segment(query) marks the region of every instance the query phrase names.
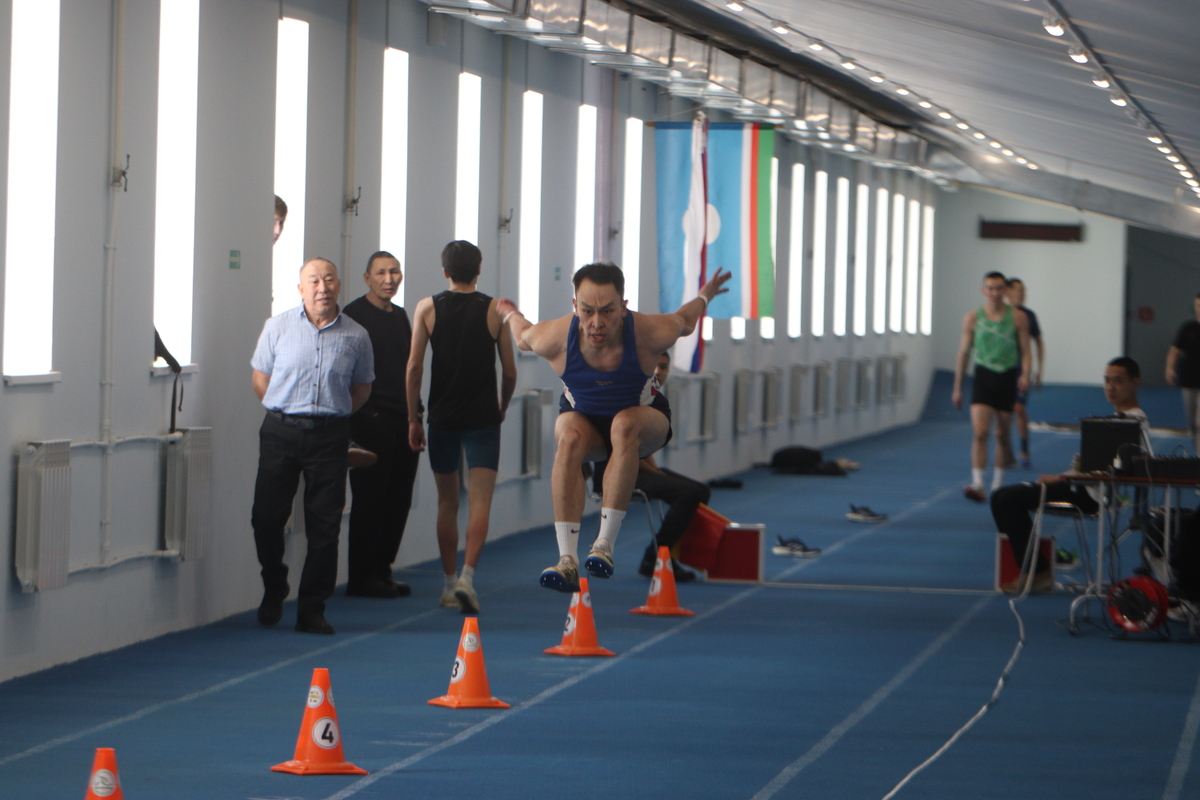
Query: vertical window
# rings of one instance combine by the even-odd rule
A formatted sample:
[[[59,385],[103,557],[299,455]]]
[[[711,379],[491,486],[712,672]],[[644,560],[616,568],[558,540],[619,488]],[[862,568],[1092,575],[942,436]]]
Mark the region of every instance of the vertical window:
[[[299,271],[304,259],[307,120],[309,26],[307,22],[286,18],[278,22],[274,181],[275,193],[288,205],[288,213],[283,232],[274,246],[273,257],[273,276],[272,315],[300,304],[297,288]]]
[[[482,90],[480,77],[463,71],[459,77],[456,180],[455,227],[455,239],[478,244],[479,224],[479,181],[481,138],[481,120]]]
[[[805,164],[797,163],[792,166],[788,280],[787,319],[787,333],[789,337],[796,338],[802,334],[802,302],[805,204]]]
[[[622,268],[625,275],[625,292],[629,310],[638,310],[639,294],[641,234],[640,230],[641,214],[644,122],[640,119],[631,117],[626,120],[625,134],[624,186],[623,203]]]
[[[928,335],[932,334],[933,261],[934,206],[925,204],[923,211],[923,220],[921,260],[921,333]]]
[[[745,338],[746,330],[746,319],[743,317],[730,317],[730,335],[732,340],[741,340]]]
[[[584,104],[579,107],[578,117],[575,236],[575,263],[572,269],[576,270],[594,260],[596,168],[597,126],[598,122],[596,106]]]
[[[701,329],[701,338],[705,341],[711,341],[713,337],[713,318],[706,316],[702,318]]]
[[[7,220],[5,275],[3,373],[10,376],[47,374],[52,370],[53,295],[57,146],[60,3],[56,0],[13,0],[8,143]]]
[[[163,0],[161,5],[159,54],[153,323],[167,348],[183,364],[191,363],[195,221],[199,18],[199,0]]]
[[[889,191],[885,188],[878,188],[876,196],[876,214],[874,256],[874,271],[873,329],[876,334],[886,333],[887,311],[887,286],[889,207]]]
[[[520,204],[518,252],[518,302],[526,318],[535,323],[539,320],[540,282],[541,219],[544,98],[542,94],[534,91],[526,91],[523,97]]]
[[[834,289],[832,331],[835,335],[844,336],[846,331],[848,284],[849,210],[850,183],[847,178],[839,177],[837,183],[834,260]]]
[[[903,313],[903,299],[904,284],[903,280],[905,249],[905,197],[897,192],[893,197],[892,241],[890,292],[889,327],[892,332],[902,331]]]
[[[380,176],[381,187],[380,208],[380,249],[393,253],[406,269],[406,240],[409,110],[409,56],[407,52],[388,47],[384,54],[382,114],[382,142]],[[398,305],[404,306],[404,281],[393,300]]]
[[[827,260],[826,247],[828,220],[827,198],[828,190],[828,174],[824,171],[817,171],[815,175],[814,196],[814,216],[812,274],[811,329],[814,336],[824,336],[825,324],[826,278]]]
[[[771,164],[771,182],[770,186],[771,208],[770,230],[771,252],[771,261],[773,269],[777,269],[777,240],[778,190],[779,161],[777,157],[772,157]],[[759,329],[761,339],[773,339],[775,335],[775,321],[773,317],[761,317]]]
[[[905,332],[916,334],[918,329],[919,250],[920,244],[921,208],[919,201],[911,198],[908,209],[908,231],[905,279],[906,283],[905,300]]]
[[[867,331],[867,286],[870,191],[868,185],[859,183],[857,188],[855,219],[853,330],[856,336],[864,336]]]

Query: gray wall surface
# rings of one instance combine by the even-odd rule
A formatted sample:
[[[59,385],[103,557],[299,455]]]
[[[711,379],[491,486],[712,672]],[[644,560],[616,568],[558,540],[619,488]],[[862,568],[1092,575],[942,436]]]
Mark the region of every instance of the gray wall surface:
[[[1195,318],[1194,300],[1200,289],[1200,240],[1129,226],[1127,245],[1128,256],[1127,341],[1127,354],[1140,362],[1143,386],[1166,386],[1165,369],[1167,352],[1181,324]]]
[[[252,609],[262,596],[249,520],[262,409],[250,389],[249,357],[270,310],[275,67],[278,0],[203,0],[201,7],[193,349],[198,372],[184,376],[186,395],[179,425],[213,427],[212,533],[205,558],[183,563],[145,559],[73,575],[65,588],[23,595],[14,577],[12,527],[5,526],[0,569],[9,578],[0,594],[0,680]],[[385,43],[411,53],[411,112],[406,305],[444,288],[438,254],[453,232],[457,74],[464,66],[482,76],[484,93],[479,244],[485,256],[480,290],[515,298],[518,218],[503,232],[497,222],[519,203],[521,92],[530,87],[545,94],[541,309],[543,318],[569,312],[573,252],[575,131],[580,100],[601,103],[601,118],[689,119],[692,107],[656,87],[446,18],[446,45],[428,44],[426,5],[410,0],[360,0],[354,187],[363,187],[359,216],[343,227],[347,3],[288,0],[283,13],[310,22],[306,253],[340,259],[349,232],[349,264],[342,265],[347,300],[362,294],[358,276],[379,239],[382,62]],[[781,309],[777,339],[762,340],[753,321],[745,341],[730,341],[728,321],[717,321],[705,368],[721,376],[716,437],[705,443],[677,441],[661,460],[702,479],[743,470],[790,442],[822,446],[914,421],[919,416],[934,363],[931,337],[903,333],[787,338]],[[100,414],[101,303],[108,172],[109,7],[93,0],[63,0],[57,209],[54,298],[30,298],[30,302],[55,304],[54,364],[62,383],[0,388],[0,435],[12,455],[0,464],[0,517],[12,521],[17,451],[24,441],[97,439]],[[129,0],[126,22],[124,149],[131,157],[129,190],[118,197],[114,424],[116,435],[163,434],[168,428],[170,380],[151,376],[158,9],[156,0]],[[907,395],[894,402],[789,422],[786,377],[780,426],[738,436],[733,431],[733,372],[889,354],[907,355]],[[118,558],[161,546],[161,455],[156,444],[131,444],[116,448],[110,557]],[[547,408],[540,478],[512,481],[519,447],[519,415],[509,415],[492,518],[492,538],[552,522],[549,485],[553,416]],[[870,168],[780,139],[777,299],[787,298],[791,162],[799,160],[832,173],[937,199],[911,176]],[[73,458],[71,566],[95,564],[100,557],[100,456],[83,450]],[[434,481],[423,463],[398,567],[436,557]],[[647,128],[642,232],[641,310],[656,312],[653,129]],[[620,229],[622,144],[603,135],[599,146],[615,148],[604,157],[597,230]],[[558,381],[545,362],[522,357],[518,389],[556,389]],[[0,95],[7,96],[9,2],[0,1]],[[938,238],[937,303],[943,302],[944,244]],[[294,571],[303,563],[303,543],[290,539],[288,561]],[[807,306],[812,235],[809,208],[804,279]],[[695,408],[683,403],[677,425],[694,424]],[[241,269],[228,269],[229,250],[241,250]],[[935,334],[946,334],[948,322],[935,314]],[[6,152],[7,122],[0,125],[0,153]],[[620,256],[620,234],[609,240],[609,252]],[[553,559],[552,539],[546,539],[546,564]],[[544,563],[529,564],[530,581]]]

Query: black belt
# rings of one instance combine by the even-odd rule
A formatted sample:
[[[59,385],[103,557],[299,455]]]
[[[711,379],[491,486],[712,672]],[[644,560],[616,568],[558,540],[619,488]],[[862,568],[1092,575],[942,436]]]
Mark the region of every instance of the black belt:
[[[294,415],[275,410],[269,410],[268,413],[286,425],[306,430],[320,428],[344,422],[348,418],[343,416],[325,415],[316,416]]]

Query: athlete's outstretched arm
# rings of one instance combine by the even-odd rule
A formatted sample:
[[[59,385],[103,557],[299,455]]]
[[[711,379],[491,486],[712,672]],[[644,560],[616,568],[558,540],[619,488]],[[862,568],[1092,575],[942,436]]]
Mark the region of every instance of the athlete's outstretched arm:
[[[733,273],[718,268],[712,279],[708,281],[695,298],[686,301],[672,314],[639,315],[644,327],[639,326],[638,335],[639,349],[644,347],[657,355],[672,347],[679,338],[690,335],[699,323],[712,299],[729,291],[724,285],[731,277]]]
[[[572,315],[567,315],[563,317],[534,324],[527,320],[514,303],[510,300],[502,298],[498,302],[497,307],[503,322],[509,328],[517,348],[523,351],[532,352],[548,360],[552,360],[565,350],[568,332]]]

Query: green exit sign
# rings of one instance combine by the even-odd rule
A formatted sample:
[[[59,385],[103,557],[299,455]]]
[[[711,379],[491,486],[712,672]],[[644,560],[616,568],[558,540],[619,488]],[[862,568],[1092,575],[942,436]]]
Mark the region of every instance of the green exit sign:
[[[229,269],[234,270],[240,269],[241,263],[241,254],[240,250],[229,250]]]

